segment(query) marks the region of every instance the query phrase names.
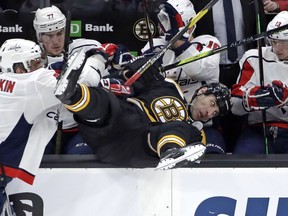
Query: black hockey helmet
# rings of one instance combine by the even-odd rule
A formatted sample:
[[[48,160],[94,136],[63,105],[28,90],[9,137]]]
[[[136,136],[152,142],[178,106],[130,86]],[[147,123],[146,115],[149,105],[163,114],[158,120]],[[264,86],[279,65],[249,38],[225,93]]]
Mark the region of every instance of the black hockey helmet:
[[[204,87],[208,88],[207,89],[207,91],[202,94],[207,95],[211,94],[215,95],[217,104],[219,107],[220,115],[222,116],[228,113],[232,106],[231,95],[231,93],[227,86],[221,83],[208,83],[201,86],[201,87],[196,90],[192,98],[192,101],[197,95],[198,91]]]

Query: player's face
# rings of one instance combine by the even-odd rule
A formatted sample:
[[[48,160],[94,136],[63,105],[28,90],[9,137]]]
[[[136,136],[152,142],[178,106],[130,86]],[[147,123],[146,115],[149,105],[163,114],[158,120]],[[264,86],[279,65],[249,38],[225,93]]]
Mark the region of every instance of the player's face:
[[[45,33],[42,33],[40,37],[40,41],[43,45],[45,49],[47,55],[54,56],[58,56],[62,53],[64,49],[65,35],[65,29],[63,29],[59,30]]]
[[[216,100],[215,96],[212,94],[206,95],[202,94],[206,91],[206,88],[201,88],[203,89],[200,89],[197,96],[193,99],[190,109],[192,115],[192,119],[196,121],[201,121],[205,122],[219,115],[220,112]]]
[[[280,60],[288,60],[288,40],[281,40],[269,39],[270,43],[271,43],[273,52],[277,55]]]

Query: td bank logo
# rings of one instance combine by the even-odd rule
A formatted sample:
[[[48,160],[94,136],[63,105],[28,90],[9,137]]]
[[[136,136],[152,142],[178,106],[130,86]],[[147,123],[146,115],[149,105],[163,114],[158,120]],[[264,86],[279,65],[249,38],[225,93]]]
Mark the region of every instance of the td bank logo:
[[[105,23],[102,25],[96,25],[88,23],[87,22],[84,26],[83,30],[86,32],[114,32],[114,26],[109,23]],[[71,21],[70,30],[70,36],[73,37],[82,37],[82,21],[80,20],[73,20]]]
[[[70,36],[73,37],[82,37],[82,22],[79,20],[73,20],[71,21],[70,30]]]

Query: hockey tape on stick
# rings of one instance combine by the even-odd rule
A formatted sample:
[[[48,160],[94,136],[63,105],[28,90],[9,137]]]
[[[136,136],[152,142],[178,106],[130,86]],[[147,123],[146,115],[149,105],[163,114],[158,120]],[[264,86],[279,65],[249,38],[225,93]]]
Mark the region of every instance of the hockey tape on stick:
[[[70,41],[71,22],[71,3],[72,5],[71,1],[68,1],[68,6],[69,6],[66,13],[66,28],[65,35],[64,54],[64,61],[65,63],[68,59],[68,53]]]
[[[151,58],[134,73],[124,84],[129,86],[133,84],[146,70],[156,62],[159,58],[163,56],[166,51],[178,40],[184,35],[184,33],[188,31],[188,29],[192,28],[212,7],[218,0],[211,0],[207,5],[192,18],[189,24],[190,25],[187,25],[172,38],[162,49]]]
[[[286,29],[288,29],[288,24],[282,26],[281,27],[257,34],[254,35],[241,40],[236,41],[227,45],[222,46],[218,48],[210,50],[206,52],[201,53],[182,60],[169,65],[163,66],[165,67],[160,67],[160,71],[162,72],[168,70],[185,65],[186,64],[196,61],[201,59],[221,52],[233,47],[236,47],[245,44],[254,42],[264,38],[274,33],[282,31]]]

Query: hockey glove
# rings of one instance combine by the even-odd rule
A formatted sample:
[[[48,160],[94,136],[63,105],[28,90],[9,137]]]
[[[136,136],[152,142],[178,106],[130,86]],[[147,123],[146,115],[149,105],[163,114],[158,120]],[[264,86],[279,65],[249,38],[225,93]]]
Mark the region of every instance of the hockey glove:
[[[156,81],[160,80],[164,80],[164,79],[163,75],[161,75],[158,68],[160,67],[158,62],[157,61],[152,65],[132,84],[134,93],[134,96],[145,91],[146,91],[152,87]],[[141,66],[145,64],[149,59],[149,58],[141,56],[136,58],[132,61],[125,65],[123,70],[120,75],[121,78],[122,76],[124,80],[128,80],[134,73],[138,71]]]
[[[158,80],[163,80],[164,78],[159,72],[158,68],[160,67],[160,66],[157,60],[153,65],[148,68],[146,72],[143,73],[139,79],[140,82],[145,82],[145,84],[149,84],[151,81]],[[134,60],[130,62],[126,65],[125,66],[123,71],[123,75],[126,80],[130,78],[139,68],[146,63],[149,59],[148,57],[141,56],[134,59]]]
[[[101,79],[100,82],[99,86],[111,91],[112,92],[116,95],[118,96],[122,96],[127,97],[132,96],[133,92],[133,91],[132,87],[124,85],[124,81],[123,81],[119,79],[111,78],[104,78],[106,79]]]
[[[133,59],[133,55],[130,52],[127,47],[121,44],[115,45],[117,44],[109,43],[104,43],[106,44],[102,44],[102,45],[104,48],[109,57],[109,63],[111,67],[117,70],[122,69],[124,65]]]
[[[278,101],[274,104],[277,106],[280,106],[285,105],[288,101],[288,86],[284,83],[283,83],[279,80],[274,80],[272,83],[273,88],[273,92],[277,100]]]
[[[267,109],[274,106],[284,105],[287,101],[288,94],[288,90],[287,86],[280,81],[273,81],[271,86],[267,86],[263,87],[257,86],[251,87],[246,90],[243,95],[243,104],[244,108],[248,111],[258,110],[262,110]]]
[[[185,25],[183,21],[181,16],[173,6],[168,3],[163,3],[165,4],[160,5],[160,10],[158,14],[157,13],[158,21],[159,25],[161,29],[165,36],[165,40],[168,41],[172,39],[184,26]]]

